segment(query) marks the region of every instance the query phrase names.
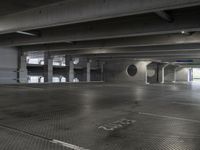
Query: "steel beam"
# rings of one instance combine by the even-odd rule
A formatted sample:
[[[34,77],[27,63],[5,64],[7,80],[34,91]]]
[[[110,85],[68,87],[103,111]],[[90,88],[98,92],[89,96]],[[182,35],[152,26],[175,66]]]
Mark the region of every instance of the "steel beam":
[[[62,42],[69,43],[75,41],[97,40],[102,39],[120,38],[125,37],[143,36],[150,35],[164,34],[173,33],[181,33],[181,31],[189,32],[190,31],[200,31],[200,21],[198,17],[200,14],[200,10],[196,10],[187,12],[189,11],[183,12],[185,11],[178,11],[173,14],[174,19],[174,23],[167,23],[155,15],[153,14],[142,15],[130,17],[113,20],[109,21],[101,21],[74,25],[43,29],[40,32],[40,36],[31,37],[23,36],[0,36],[0,45],[5,46],[14,46],[33,45],[37,44],[56,43]]]

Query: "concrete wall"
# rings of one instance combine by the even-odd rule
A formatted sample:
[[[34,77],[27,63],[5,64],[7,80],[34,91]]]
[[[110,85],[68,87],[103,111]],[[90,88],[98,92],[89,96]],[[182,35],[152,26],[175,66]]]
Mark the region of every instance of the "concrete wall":
[[[159,83],[159,63],[154,62],[150,63],[147,67],[147,82],[150,83]]]
[[[53,74],[54,76],[58,76],[61,75],[66,77],[67,82],[69,82],[69,67],[63,68],[58,67],[54,67],[53,70]],[[30,75],[43,76],[44,72],[44,67],[42,66],[30,66],[26,67],[28,68],[28,75]],[[86,71],[87,71],[86,68],[78,68],[80,69],[75,68],[74,71],[75,75],[74,77],[79,79],[79,81],[86,81],[87,76]],[[101,81],[101,69],[99,68],[92,68],[91,71],[91,81]]]
[[[86,69],[76,69],[75,72],[75,78],[78,78],[80,80],[78,81],[82,81],[86,82],[87,74]],[[91,78],[91,81],[101,81],[101,70],[99,69],[94,69],[96,70],[91,70],[91,76],[90,74]]]
[[[177,68],[176,71],[176,82],[188,82],[189,69],[187,68]]]
[[[166,67],[164,73],[164,79],[166,83],[170,83],[174,81],[175,77],[174,79],[175,71],[175,69],[176,67],[172,65],[170,65]]]
[[[113,60],[111,61],[107,61],[105,65],[104,66],[104,76],[105,74],[104,80],[107,82],[126,82],[143,83],[143,85],[146,81],[146,66],[151,62],[147,61],[143,61],[127,60]],[[135,76],[129,76],[127,72],[127,66],[134,64],[137,68],[137,72]]]
[[[87,58],[80,58],[80,61],[77,65],[73,66],[75,67],[75,75],[74,77],[79,79],[79,81],[87,81],[87,60],[88,62]],[[91,73],[90,75],[91,81],[101,81],[101,73],[100,66],[98,62],[94,60],[92,60],[91,63]]]
[[[17,83],[17,76],[18,60],[18,56],[17,49],[13,48],[6,48],[0,47],[0,84],[6,84]]]

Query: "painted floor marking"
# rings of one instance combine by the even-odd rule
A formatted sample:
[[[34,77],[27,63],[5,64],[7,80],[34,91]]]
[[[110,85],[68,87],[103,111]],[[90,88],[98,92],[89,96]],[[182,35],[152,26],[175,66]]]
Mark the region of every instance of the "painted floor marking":
[[[105,124],[101,126],[98,127],[98,129],[102,129],[106,131],[113,131],[121,128],[126,127],[136,122],[135,120],[122,119],[111,123]]]
[[[75,150],[88,150],[90,149],[86,149],[82,147],[81,147],[68,143],[54,139],[53,138],[52,143],[64,146],[65,147]]]
[[[200,107],[200,104],[187,103],[181,102],[173,102],[171,103],[184,105],[192,106],[196,106]]]
[[[69,148],[73,150],[88,150],[90,149],[86,149],[82,147],[81,147],[68,143],[54,139],[52,139],[42,136],[35,134],[19,129],[7,126],[8,125],[0,124],[0,128],[1,128],[15,132],[26,135],[38,138],[42,140],[43,140],[47,141],[51,143],[60,145],[64,147]]]
[[[172,119],[184,121],[196,123],[200,123],[200,121],[198,120],[189,119],[183,118],[173,117],[171,116],[159,115],[151,113],[149,113],[139,112],[140,115],[144,115],[149,116],[163,118]]]

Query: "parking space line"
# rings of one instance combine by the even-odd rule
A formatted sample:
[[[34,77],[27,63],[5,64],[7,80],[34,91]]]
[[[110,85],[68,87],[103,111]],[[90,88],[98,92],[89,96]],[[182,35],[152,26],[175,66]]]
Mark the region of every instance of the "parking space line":
[[[181,102],[172,102],[173,104],[177,104],[190,106],[195,106],[200,107],[200,104],[187,103]]]
[[[177,120],[191,122],[196,123],[200,123],[200,121],[198,120],[189,119],[176,117],[161,115],[159,115],[151,113],[139,112],[140,115],[143,115],[155,117],[159,118],[157,117],[162,118],[164,118]]]
[[[90,149],[86,149],[82,147],[81,147],[68,143],[54,139],[53,138],[52,143],[61,145],[68,148],[75,150],[88,150]]]
[[[88,150],[90,149],[86,149],[82,147],[81,147],[68,143],[54,139],[52,139],[42,136],[35,134],[19,129],[7,126],[8,125],[0,124],[0,128],[1,128],[15,132],[26,135],[38,138],[42,140],[44,140],[54,144],[57,144],[62,146],[68,148],[75,150]]]

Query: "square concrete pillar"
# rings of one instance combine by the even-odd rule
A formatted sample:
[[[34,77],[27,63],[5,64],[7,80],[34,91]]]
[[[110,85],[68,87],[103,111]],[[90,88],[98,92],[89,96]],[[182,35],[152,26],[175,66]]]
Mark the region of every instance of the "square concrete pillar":
[[[18,82],[21,83],[27,83],[28,81],[28,73],[27,66],[26,57],[27,57],[25,53],[21,52],[20,51],[18,58],[19,56],[18,61]]]
[[[38,79],[38,83],[42,83],[42,77],[39,77]]]
[[[87,82],[90,82],[91,80],[91,62],[93,61],[89,60],[87,62]]]
[[[165,68],[170,64],[165,64],[162,68],[162,79],[161,83],[164,84],[165,82]]]
[[[65,73],[64,77],[66,78],[66,82],[69,82],[69,67],[70,57],[67,55],[65,55]]]
[[[52,83],[53,77],[53,58],[47,51],[44,55],[44,82],[48,83]]]
[[[177,69],[179,68],[175,68],[174,71],[174,79],[173,83],[176,83],[177,77]]]
[[[104,81],[104,62],[102,62],[100,63],[101,75],[101,81]]]
[[[74,78],[74,65],[73,60],[74,59],[70,58],[69,65],[69,82],[73,82]]]
[[[148,62],[145,67],[145,84],[148,84],[146,85],[150,84],[148,81],[148,65],[152,63],[153,62]]]

